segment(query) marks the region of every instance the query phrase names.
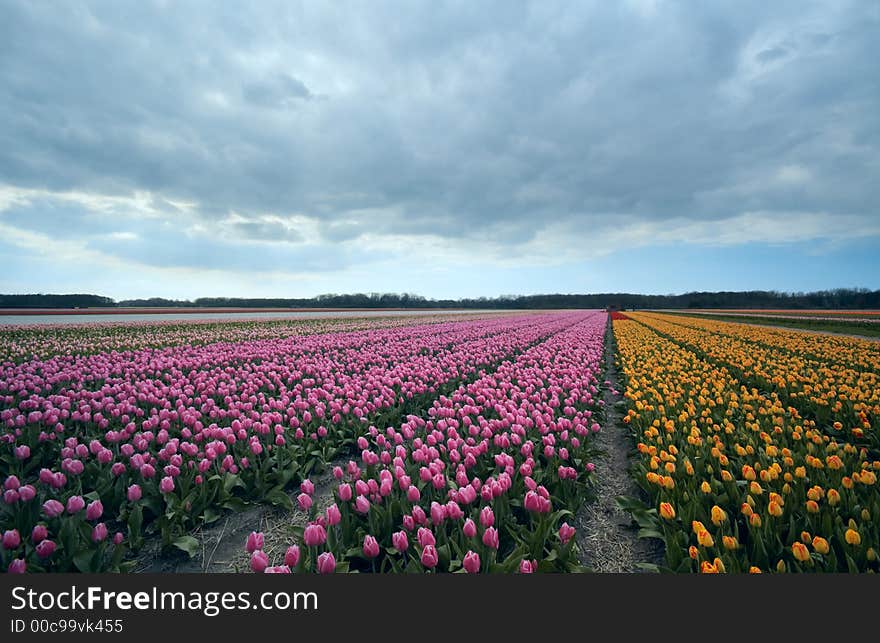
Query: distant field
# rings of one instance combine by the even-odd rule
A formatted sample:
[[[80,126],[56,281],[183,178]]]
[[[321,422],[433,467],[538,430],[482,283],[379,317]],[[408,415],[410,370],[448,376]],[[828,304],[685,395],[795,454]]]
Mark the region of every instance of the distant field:
[[[663,312],[676,315],[700,318],[723,318],[725,321],[786,327],[820,332],[850,334],[871,337],[880,337],[880,313],[876,311],[763,311],[759,312],[739,311],[720,311],[700,310],[674,311],[670,310]]]
[[[840,320],[857,319],[872,320],[880,322],[880,311],[876,310],[822,310],[744,309],[695,309],[688,312],[710,315],[732,316],[781,317],[786,318],[827,319]]]

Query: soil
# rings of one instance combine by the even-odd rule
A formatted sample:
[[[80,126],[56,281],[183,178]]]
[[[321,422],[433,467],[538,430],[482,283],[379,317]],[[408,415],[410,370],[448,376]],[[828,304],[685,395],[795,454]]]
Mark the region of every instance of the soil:
[[[616,499],[621,496],[640,497],[640,490],[631,479],[628,472],[634,450],[626,425],[622,421],[624,413],[621,401],[619,376],[615,361],[616,349],[610,322],[605,338],[606,380],[604,393],[605,423],[596,437],[596,446],[602,452],[595,462],[597,483],[595,490],[596,500],[585,504],[575,517],[578,546],[581,552],[580,563],[595,573],[630,573],[646,571],[638,566],[642,563],[660,565],[663,561],[663,544],[657,539],[637,539],[637,527],[628,513],[619,506]]]
[[[271,565],[281,565],[287,547],[295,542],[293,531],[295,527],[303,528],[307,522],[307,516],[296,504],[296,496],[300,493],[298,488],[289,494],[295,506],[293,510],[259,504],[242,512],[228,512],[216,522],[198,529],[192,535],[200,541],[201,551],[191,558],[180,552],[162,554],[159,541],[148,542],[138,557],[137,573],[228,573],[249,572],[249,555],[245,550],[246,539],[251,531],[264,532],[264,551],[268,554]],[[318,512],[323,512],[333,501],[333,490],[337,484],[332,475],[333,466],[344,466],[350,456],[336,458],[321,474],[308,477],[316,485],[312,497]]]

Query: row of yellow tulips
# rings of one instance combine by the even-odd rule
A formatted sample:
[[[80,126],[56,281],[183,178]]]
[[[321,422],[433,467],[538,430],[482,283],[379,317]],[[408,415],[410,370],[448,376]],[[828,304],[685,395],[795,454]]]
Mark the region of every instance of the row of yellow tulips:
[[[613,322],[629,408],[625,419],[637,440],[639,457],[633,472],[650,499],[649,507],[630,506],[643,528],[643,535],[662,538],[666,545],[666,567],[674,571],[727,572],[786,571],[873,571],[878,569],[880,498],[876,482],[880,461],[863,434],[842,430],[858,403],[869,426],[850,427],[869,432],[878,390],[862,376],[858,399],[827,407],[813,400],[816,392],[837,384],[809,371],[820,361],[797,356],[799,351],[736,340],[737,325],[717,322],[719,333],[677,324],[679,318],[650,314],[632,314],[632,319]],[[814,394],[794,395],[773,382],[792,381],[804,388],[803,378],[811,380]],[[860,370],[824,363],[839,378],[849,378]],[[792,331],[794,347],[801,336]]]

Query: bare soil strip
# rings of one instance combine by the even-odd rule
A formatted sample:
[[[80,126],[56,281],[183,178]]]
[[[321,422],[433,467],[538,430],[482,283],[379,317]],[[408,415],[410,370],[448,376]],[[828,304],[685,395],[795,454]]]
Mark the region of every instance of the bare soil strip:
[[[605,340],[606,380],[610,385],[606,385],[604,395],[606,417],[603,427],[596,436],[596,447],[602,451],[596,462],[596,500],[585,504],[575,517],[578,543],[581,553],[581,563],[596,573],[631,573],[645,571],[637,566],[641,563],[663,564],[663,547],[660,540],[637,539],[637,528],[628,512],[619,506],[616,499],[621,496],[640,497],[640,491],[630,477],[628,470],[634,450],[626,426],[622,421],[624,413],[618,405],[620,385],[618,372],[615,361],[616,351],[610,320]]]

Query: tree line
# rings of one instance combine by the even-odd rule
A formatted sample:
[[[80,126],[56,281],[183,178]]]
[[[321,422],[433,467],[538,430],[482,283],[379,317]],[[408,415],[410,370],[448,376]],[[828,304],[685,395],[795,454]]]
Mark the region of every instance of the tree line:
[[[61,308],[66,309],[99,307],[276,308],[403,308],[516,309],[600,308],[614,307],[628,309],[688,308],[821,309],[880,309],[880,290],[844,288],[811,292],[749,291],[691,292],[682,294],[650,295],[628,293],[505,295],[489,298],[431,299],[411,293],[326,294],[311,298],[237,298],[217,297],[177,300],[158,298],[121,300],[90,294],[0,294],[0,308]]]

